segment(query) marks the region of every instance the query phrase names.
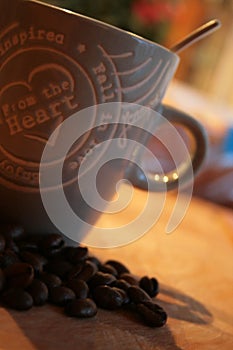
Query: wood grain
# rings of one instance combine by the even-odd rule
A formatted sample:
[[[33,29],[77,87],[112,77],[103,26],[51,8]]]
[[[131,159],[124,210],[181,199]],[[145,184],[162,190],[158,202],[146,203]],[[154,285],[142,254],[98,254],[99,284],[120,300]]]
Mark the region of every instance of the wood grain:
[[[50,306],[36,307],[27,312],[20,312],[10,311],[0,308],[0,350],[64,349],[68,350],[81,349],[141,350],[164,349],[178,350],[182,349],[189,350],[197,349],[206,350],[233,350],[233,216],[231,211],[209,203],[193,198],[189,208],[182,222],[172,234],[168,235],[164,233],[165,227],[175,202],[175,195],[169,195],[161,217],[154,227],[145,235],[135,242],[124,247],[106,250],[92,248],[92,252],[104,261],[110,258],[119,260],[128,265],[132,272],[139,276],[145,275],[156,276],[160,282],[161,288],[158,298],[158,303],[166,309],[169,318],[166,327],[155,329],[144,326],[132,315],[121,311],[111,312],[100,310],[95,318],[86,320],[72,319],[63,315],[62,309]],[[133,206],[129,207],[126,215],[123,211],[117,219],[117,223],[123,222],[137,212],[146,196],[144,192],[137,190],[135,194]],[[104,216],[99,220],[99,226],[110,222],[114,223],[114,217]]]

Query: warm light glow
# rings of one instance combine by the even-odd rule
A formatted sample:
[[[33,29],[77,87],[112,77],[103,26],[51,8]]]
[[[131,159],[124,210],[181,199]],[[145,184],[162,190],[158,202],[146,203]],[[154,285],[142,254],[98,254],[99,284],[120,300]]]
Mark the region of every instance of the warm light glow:
[[[154,177],[155,181],[159,181],[160,179],[160,177],[157,173]]]
[[[177,180],[179,177],[177,173],[173,173],[173,175],[172,176],[174,180]]]
[[[163,177],[163,182],[166,183],[169,181],[169,178],[166,176]]]

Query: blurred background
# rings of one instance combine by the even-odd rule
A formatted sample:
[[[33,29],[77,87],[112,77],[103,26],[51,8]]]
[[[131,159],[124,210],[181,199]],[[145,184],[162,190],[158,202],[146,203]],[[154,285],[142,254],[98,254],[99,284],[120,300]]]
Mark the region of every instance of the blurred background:
[[[43,0],[45,2],[84,14],[133,32],[159,43],[167,47],[171,47],[174,43],[182,38],[198,26],[213,18],[218,18],[222,23],[221,29],[207,39],[195,44],[180,54],[182,65],[181,63],[176,74],[176,78],[188,83],[197,88],[233,106],[233,0],[116,0]]]
[[[216,18],[220,20],[222,24],[221,28],[206,38],[194,44],[180,53],[180,63],[174,79],[165,97],[165,101],[189,113],[200,120],[206,128],[209,138],[209,151],[204,167],[195,181],[194,190],[194,195],[202,197],[208,200],[228,207],[233,209],[233,0],[42,0],[45,2],[77,12],[103,21],[135,33],[169,48],[199,26],[212,19]]]

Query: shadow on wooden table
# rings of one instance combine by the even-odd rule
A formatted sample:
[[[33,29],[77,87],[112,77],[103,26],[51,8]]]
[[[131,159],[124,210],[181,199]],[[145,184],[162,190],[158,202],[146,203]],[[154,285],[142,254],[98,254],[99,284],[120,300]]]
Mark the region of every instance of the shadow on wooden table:
[[[84,350],[92,348],[96,350],[108,349],[111,350],[149,350],[153,349],[160,350],[165,349],[180,350],[185,349],[177,344],[177,334],[182,333],[183,326],[180,321],[187,322],[194,325],[207,325],[212,323],[212,315],[201,303],[187,295],[163,285],[159,295],[155,300],[168,312],[168,322],[166,326],[156,329],[144,326],[138,316],[127,310],[109,311],[103,310],[99,310],[95,318],[82,320],[71,318],[64,316],[62,308],[47,305],[42,307],[34,307],[30,311],[21,313],[21,312],[10,311],[8,315],[14,323],[16,331],[15,336],[17,340],[17,347],[12,343],[9,334],[14,334],[14,329],[6,328],[7,338],[6,343],[1,342],[1,346],[7,350],[13,350],[21,348],[25,350],[39,349],[52,350],[73,350],[77,349]],[[26,344],[22,343],[20,348],[20,341],[23,342],[23,337]]]
[[[179,320],[187,321],[188,322],[203,325],[212,323],[212,315],[203,304],[191,297],[186,294],[182,293],[175,289],[170,287],[169,288],[165,286],[161,286],[160,293],[158,297],[159,303],[164,309],[169,311],[169,317]]]

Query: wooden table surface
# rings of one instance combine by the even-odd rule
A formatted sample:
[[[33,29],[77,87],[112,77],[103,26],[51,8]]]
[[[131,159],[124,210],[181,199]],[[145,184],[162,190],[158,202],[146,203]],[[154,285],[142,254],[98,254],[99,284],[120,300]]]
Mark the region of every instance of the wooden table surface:
[[[233,350],[233,215],[231,211],[203,201],[193,198],[189,208],[182,222],[172,234],[167,235],[164,230],[176,198],[174,194],[169,194],[162,215],[154,227],[140,239],[133,243],[123,247],[108,250],[98,249],[92,249],[93,253],[103,260],[110,258],[122,261],[130,268],[131,272],[139,276],[148,275],[157,277],[161,285],[161,291],[157,298],[160,305],[164,307],[168,314],[168,321],[165,327],[157,329],[144,326],[128,314],[121,311],[113,312],[100,310],[95,318],[83,320],[64,317],[62,310],[53,306],[35,307],[27,312],[16,312],[0,308],[0,350],[11,350],[20,349],[25,350],[40,349],[62,350],[87,349],[136,350],[169,349]],[[142,191],[136,190],[133,204],[126,215],[132,215],[146,195]],[[104,223],[108,218],[102,217],[100,222]]]

